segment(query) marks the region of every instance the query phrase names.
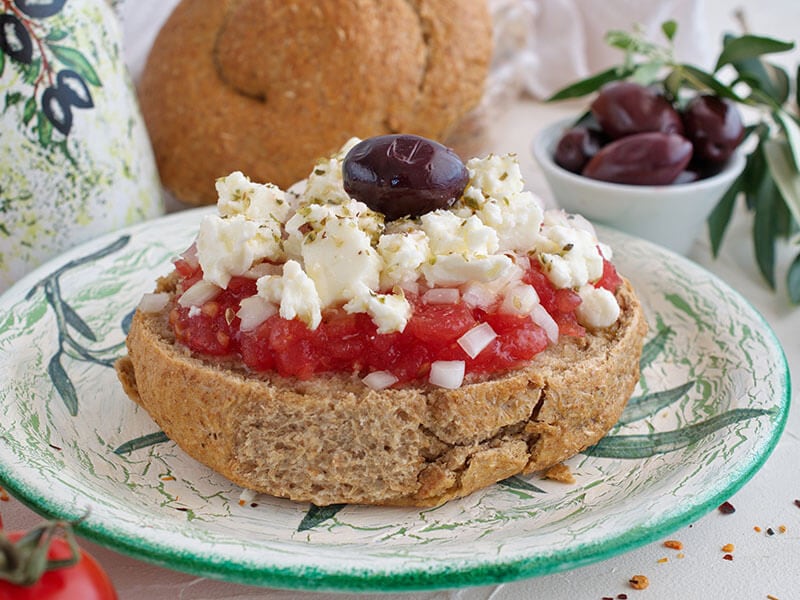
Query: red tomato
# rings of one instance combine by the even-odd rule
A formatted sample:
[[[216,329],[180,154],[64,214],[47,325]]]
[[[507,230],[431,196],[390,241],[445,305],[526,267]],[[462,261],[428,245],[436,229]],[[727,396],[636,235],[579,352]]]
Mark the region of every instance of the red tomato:
[[[13,584],[4,580],[0,573],[0,600],[117,600],[117,595],[111,582],[107,575],[92,556],[81,550],[79,559],[74,565],[53,569],[45,572],[35,584],[28,586]],[[48,554],[48,560],[68,560],[72,556],[68,541],[59,537],[53,537],[50,543]],[[15,542],[24,536],[24,532],[10,532],[5,534],[10,541]]]

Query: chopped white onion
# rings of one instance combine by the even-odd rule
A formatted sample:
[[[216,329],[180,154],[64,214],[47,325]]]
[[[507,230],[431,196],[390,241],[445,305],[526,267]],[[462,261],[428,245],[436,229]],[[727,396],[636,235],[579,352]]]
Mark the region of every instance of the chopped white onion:
[[[461,295],[461,299],[466,305],[483,309],[488,309],[494,302],[496,298],[495,294],[486,286],[477,282],[473,282],[464,286]]]
[[[155,313],[161,311],[166,306],[169,301],[170,295],[164,291],[159,293],[145,293],[142,297],[138,305],[138,310],[144,313]]]
[[[389,387],[398,381],[398,378],[388,371],[374,371],[365,376],[362,380],[365,385],[374,390],[378,391]]]
[[[465,372],[465,365],[464,361],[436,361],[431,364],[429,378],[430,384],[449,389],[457,389],[462,385]]]
[[[514,255],[513,259],[516,265],[525,271],[529,270],[531,266],[530,257],[526,255]]]
[[[243,488],[239,498],[239,505],[242,506],[249,505],[253,503],[257,496],[257,492],[249,489]]]
[[[460,296],[459,290],[455,288],[433,288],[428,290],[423,294],[422,299],[423,302],[429,304],[453,304],[458,303]]]
[[[524,315],[528,315],[540,301],[538,294],[533,286],[525,284],[518,284],[508,290],[500,307],[499,311],[506,314]]]
[[[239,310],[236,314],[240,319],[240,331],[246,331],[253,330],[270,317],[278,312],[278,307],[261,297],[257,295],[242,299]]]
[[[192,244],[189,248],[182,253],[176,260],[184,260],[187,264],[193,268],[197,268],[199,265],[199,261],[197,251],[196,244]]]
[[[404,291],[412,295],[418,295],[420,290],[420,284],[416,281],[412,281],[408,282],[404,282],[400,284],[400,288]]]
[[[204,303],[213,298],[221,291],[220,287],[206,280],[200,280],[182,294],[178,301],[180,305],[185,307],[194,306],[202,306]]]
[[[252,279],[258,279],[263,276],[270,275],[282,275],[282,265],[273,264],[268,262],[262,262],[252,266],[249,270],[244,273],[244,277]]]
[[[552,317],[544,308],[541,304],[537,304],[531,312],[530,314],[533,321],[544,329],[548,337],[552,343],[557,343],[559,332],[558,326]]]
[[[493,329],[488,323],[481,323],[463,334],[457,341],[458,345],[466,352],[469,357],[474,359],[482,351],[497,337],[497,333]]]

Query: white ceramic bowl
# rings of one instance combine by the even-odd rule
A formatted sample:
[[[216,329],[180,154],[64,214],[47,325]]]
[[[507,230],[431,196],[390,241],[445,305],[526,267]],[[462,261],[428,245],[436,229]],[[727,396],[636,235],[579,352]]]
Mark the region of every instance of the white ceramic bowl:
[[[739,150],[731,158],[723,171],[714,176],[691,183],[662,186],[643,186],[608,183],[577,175],[558,166],[553,159],[554,149],[562,134],[576,119],[571,118],[559,121],[543,129],[533,140],[532,151],[547,181],[556,202],[566,211],[580,214],[592,221],[610,226],[658,244],[681,254],[688,254],[695,239],[704,231],[706,218],[745,166],[745,155]]]

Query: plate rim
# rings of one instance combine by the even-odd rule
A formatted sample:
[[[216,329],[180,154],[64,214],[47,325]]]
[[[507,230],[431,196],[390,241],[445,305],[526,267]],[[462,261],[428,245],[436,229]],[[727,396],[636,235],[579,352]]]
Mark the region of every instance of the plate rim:
[[[600,239],[612,236],[620,241],[631,240],[711,278],[756,318],[780,359],[775,372],[782,373],[782,397],[776,400],[772,435],[756,452],[746,468],[721,482],[718,490],[702,502],[648,525],[639,525],[588,544],[581,544],[543,556],[512,556],[498,560],[479,558],[439,564],[427,569],[409,568],[397,570],[370,568],[360,571],[347,564],[344,568],[275,564],[256,567],[239,562],[227,560],[210,561],[209,553],[203,551],[171,553],[156,546],[146,537],[137,538],[115,531],[103,522],[86,519],[74,526],[77,534],[114,551],[166,568],[235,583],[294,590],[356,592],[379,591],[414,591],[496,584],[566,571],[611,558],[653,542],[711,511],[742,488],[766,462],[779,442],[787,422],[791,400],[791,374],[785,352],[773,329],[760,312],[743,295],[705,267],[656,244],[606,226],[596,225]],[[46,275],[92,249],[124,235],[186,219],[187,212],[199,216],[214,209],[210,206],[175,213],[108,233],[78,245],[61,255],[46,262],[25,276],[0,295],[0,306],[24,294]],[[74,520],[75,516],[65,507],[14,479],[9,464],[0,459],[0,482],[7,491],[35,512],[47,518]],[[624,245],[617,242],[612,247],[619,248]]]

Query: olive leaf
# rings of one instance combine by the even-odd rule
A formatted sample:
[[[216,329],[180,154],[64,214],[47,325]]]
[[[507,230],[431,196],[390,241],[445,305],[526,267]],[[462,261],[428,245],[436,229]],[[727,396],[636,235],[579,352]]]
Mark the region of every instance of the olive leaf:
[[[89,62],[81,52],[73,48],[68,47],[55,44],[48,44],[48,47],[58,59],[60,61],[67,66],[71,67],[87,81],[97,87],[101,87],[102,85],[98,75]]]
[[[71,416],[76,416],[78,412],[78,400],[75,388],[60,361],[62,354],[59,352],[52,356],[48,365],[48,373],[56,389],[63,401],[68,411]]]
[[[776,183],[784,202],[790,211],[795,221],[800,224],[800,173],[794,163],[792,156],[797,160],[797,155],[791,152],[788,144],[777,140],[767,140],[764,145],[764,153],[767,163]]]
[[[717,60],[714,71],[718,71],[725,65],[744,60],[759,57],[765,54],[785,52],[794,49],[794,44],[790,42],[786,42],[766,37],[746,34],[739,37],[729,37],[724,43],[722,51]]]
[[[544,490],[526,481],[518,476],[512,476],[498,482],[499,485],[520,491],[536,493],[546,493]]]
[[[345,504],[334,504],[321,507],[312,504],[296,530],[299,532],[311,529],[332,518],[347,505]]]
[[[593,76],[566,87],[556,93],[546,100],[549,102],[577,98],[590,94],[598,90],[607,83],[627,78],[632,73],[632,69],[627,69],[614,67],[601,72]]]
[[[737,408],[721,413],[707,419],[676,430],[663,431],[645,434],[617,435],[606,436],[594,445],[586,449],[583,453],[589,456],[608,458],[637,459],[675,451],[686,447],[723,428],[741,421],[774,414],[774,409]]]
[[[744,186],[744,178],[741,174],[725,193],[709,215],[707,222],[712,253],[713,257],[717,257],[728,225],[732,216],[736,201]]]
[[[170,441],[166,434],[161,431],[144,435],[128,441],[118,446],[113,452],[119,455],[126,454],[136,450],[148,447],[154,445]]]
[[[695,381],[690,381],[670,389],[630,398],[619,420],[616,425],[625,425],[646,418],[655,414],[662,409],[674,403],[682,397],[695,385]]]
[[[800,304],[800,254],[794,260],[789,268],[787,278],[787,285],[788,291],[791,301],[797,304]]]

